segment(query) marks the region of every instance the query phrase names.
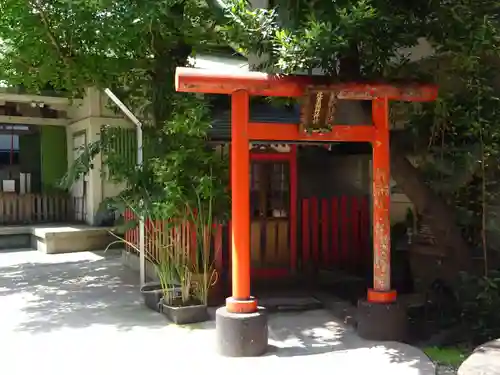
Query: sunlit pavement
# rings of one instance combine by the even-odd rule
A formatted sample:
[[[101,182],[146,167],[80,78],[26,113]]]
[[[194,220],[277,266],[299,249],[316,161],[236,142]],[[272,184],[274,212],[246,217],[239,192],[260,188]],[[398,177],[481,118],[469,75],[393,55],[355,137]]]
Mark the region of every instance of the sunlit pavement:
[[[324,310],[299,313],[271,314],[269,320],[269,354],[258,358],[223,358],[214,352],[214,321],[187,327],[173,326],[162,316],[143,307],[137,284],[139,275],[122,267],[120,257],[115,253],[87,253],[46,255],[33,251],[0,251],[0,375],[35,374],[59,375],[82,374],[164,374],[182,370],[188,375],[197,373],[237,374],[307,374],[312,371],[333,374],[368,374],[399,375],[434,374],[434,365],[420,350],[403,344],[370,342],[360,339],[355,333]]]

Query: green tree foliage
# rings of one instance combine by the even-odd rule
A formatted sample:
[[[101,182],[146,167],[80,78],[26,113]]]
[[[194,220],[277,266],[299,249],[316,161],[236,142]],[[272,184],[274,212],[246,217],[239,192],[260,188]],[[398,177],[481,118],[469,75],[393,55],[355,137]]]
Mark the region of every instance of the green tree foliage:
[[[321,68],[331,77],[342,79],[354,79],[348,73],[356,77],[371,78],[383,76],[389,65],[393,65],[393,60],[399,48],[414,45],[418,37],[423,35],[419,32],[423,24],[415,16],[410,6],[406,6],[404,1],[385,0],[371,1],[367,0],[349,1],[320,1],[282,0],[277,2],[275,10],[251,9],[245,0],[220,0],[218,4],[227,16],[228,23],[223,31],[227,38],[234,41],[240,48],[242,52],[264,54],[269,56],[265,63],[268,68],[275,68],[284,73],[294,73],[307,71],[316,68]],[[344,71],[340,71],[339,64],[348,59],[356,59],[354,67],[343,67]]]
[[[437,82],[440,86],[440,97],[437,102],[426,105],[402,105],[407,131],[392,138],[391,145],[392,149],[391,161],[394,178],[416,205],[419,212],[429,218],[431,228],[443,248],[452,248],[460,259],[460,268],[468,268],[470,245],[485,249],[489,246],[484,236],[487,227],[494,217],[485,215],[493,197],[492,190],[497,190],[498,169],[495,157],[500,147],[496,123],[500,107],[497,96],[499,36],[498,3],[493,1],[449,0],[416,1],[392,0],[339,0],[333,1],[277,0],[271,10],[252,9],[246,0],[214,0],[214,6],[219,9],[226,22],[221,34],[246,54],[254,53],[265,57],[261,68],[278,73],[309,73],[316,68],[322,69],[331,81],[360,80],[401,80]],[[417,45],[419,41],[426,40],[432,46],[433,54],[417,61],[410,61],[404,51]],[[410,149],[413,157],[419,159],[418,170],[405,159]],[[394,110],[402,107],[393,105]]]
[[[6,0],[0,6],[3,16],[0,22],[0,37],[2,41],[2,49],[0,77],[10,84],[21,84],[31,89],[42,89],[48,84],[54,88],[68,91],[72,94],[78,93],[90,85],[105,86],[112,84],[142,101],[153,98],[152,92],[164,86],[164,95],[171,95],[173,86],[173,72],[176,66],[185,64],[188,55],[214,41],[213,22],[202,15],[206,10],[202,3],[193,0],[145,1],[126,0],[122,2],[85,0],[75,1],[56,0],[52,1],[36,0],[22,2]]]
[[[101,141],[88,145],[63,182],[68,187],[91,168],[94,156],[101,152],[103,161],[114,174],[107,179],[127,183],[128,187],[120,197],[136,207],[139,201],[151,203],[147,208],[165,211],[166,207],[175,207],[176,199],[202,188],[206,190],[206,181],[213,181],[214,188],[227,186],[223,179],[225,175],[224,167],[211,151],[205,148],[206,133],[210,119],[208,100],[175,93],[174,84],[175,67],[188,65],[188,58],[218,42],[214,22],[206,16],[207,8],[205,3],[195,0],[173,0],[159,1],[148,0],[102,1],[86,0],[71,1],[61,0],[29,0],[25,1],[5,0],[0,5],[2,16],[0,20],[0,79],[10,85],[21,85],[31,91],[40,91],[49,87],[63,92],[72,97],[79,97],[87,87],[110,88],[121,98],[144,123],[144,134],[147,159],[142,169],[125,162],[112,146],[120,130],[108,127],[102,130]]]
[[[498,308],[498,271],[489,271],[500,266],[494,259],[500,248],[500,233],[498,229],[500,174],[498,160],[500,145],[498,121],[500,113],[499,86],[500,44],[499,3],[495,1],[455,0],[406,1],[402,0],[315,0],[278,0],[274,10],[252,10],[244,0],[220,0],[218,4],[227,22],[222,34],[247,53],[253,52],[269,57],[264,67],[268,70],[287,73],[311,72],[313,68],[322,68],[332,80],[386,79],[425,80],[438,83],[440,87],[439,99],[435,103],[412,105],[405,104],[402,108],[407,131],[391,137],[391,164],[393,177],[415,204],[421,216],[426,217],[439,245],[449,253],[443,261],[445,271],[439,276],[455,283],[457,292],[458,312],[454,322],[463,325],[465,341],[475,344],[497,337],[500,325],[496,312]],[[418,61],[409,61],[401,51],[417,44],[418,38],[424,38],[432,46],[434,53]],[[482,256],[485,275],[459,278],[457,269],[469,270],[472,254]],[[418,161],[417,169],[405,158],[409,154]]]

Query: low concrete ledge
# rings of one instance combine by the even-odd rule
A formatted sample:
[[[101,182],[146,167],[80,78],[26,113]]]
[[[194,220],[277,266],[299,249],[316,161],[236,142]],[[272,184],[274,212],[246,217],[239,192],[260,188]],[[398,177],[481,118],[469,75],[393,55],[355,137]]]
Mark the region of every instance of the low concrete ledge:
[[[25,226],[4,226],[0,227],[0,236],[15,235],[31,235],[33,231],[33,227]]]
[[[496,375],[500,374],[500,338],[489,342],[478,347],[474,351],[463,363],[458,370],[457,375]]]
[[[100,227],[72,226],[64,227],[37,227],[33,228],[32,237],[36,249],[48,254],[64,253],[101,250],[105,249],[109,244],[113,242],[114,238],[109,232],[112,228]]]
[[[4,227],[0,228],[0,236],[16,236],[20,235],[31,236],[30,241],[31,247],[45,253],[50,254],[103,250],[116,239],[108,232],[114,228],[106,227],[95,227],[83,225],[62,225],[50,224],[48,225],[20,226]]]

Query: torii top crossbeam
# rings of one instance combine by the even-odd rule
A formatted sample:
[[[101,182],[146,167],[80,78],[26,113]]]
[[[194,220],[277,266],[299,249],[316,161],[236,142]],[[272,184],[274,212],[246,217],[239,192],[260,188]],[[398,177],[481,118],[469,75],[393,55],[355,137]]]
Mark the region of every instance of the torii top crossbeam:
[[[175,86],[177,91],[182,92],[222,94],[231,94],[239,90],[246,90],[249,95],[260,96],[297,97],[303,96],[306,86],[319,85],[329,90],[336,91],[339,99],[364,100],[372,100],[378,98],[386,98],[390,100],[396,100],[417,102],[435,101],[438,91],[436,85],[408,84],[364,83],[339,83],[326,85],[320,81],[325,77],[295,76],[275,75],[258,72],[231,72],[209,71],[203,69],[181,68],[176,69]]]
[[[245,313],[257,311],[257,301],[250,296],[250,217],[249,194],[249,141],[314,141],[325,142],[340,141],[371,142],[373,149],[372,165],[373,217],[373,287],[368,292],[368,303],[392,303],[396,298],[396,292],[391,289],[390,272],[390,226],[389,207],[390,203],[389,116],[389,100],[412,101],[434,101],[439,91],[435,85],[371,83],[344,83],[326,84],[319,81],[325,77],[289,76],[272,75],[256,72],[223,72],[189,68],[177,68],[175,84],[177,91],[212,94],[227,94],[232,96],[231,125],[231,180],[232,202],[232,270],[233,296],[227,299],[226,305],[228,312]],[[301,121],[308,126],[312,123],[320,126],[319,132],[307,134],[299,128],[300,124],[249,123],[249,100],[251,95],[261,96],[303,97],[309,111]],[[337,99],[372,100],[372,124],[344,125],[333,125]],[[325,130],[321,123],[327,123],[331,126]],[[297,249],[290,249],[292,254]],[[290,227],[291,232],[297,229]]]

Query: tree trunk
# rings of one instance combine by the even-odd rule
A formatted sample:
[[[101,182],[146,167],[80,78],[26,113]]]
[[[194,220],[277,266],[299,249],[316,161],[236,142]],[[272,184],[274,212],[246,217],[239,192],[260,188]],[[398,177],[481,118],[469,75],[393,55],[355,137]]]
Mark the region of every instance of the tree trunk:
[[[415,141],[410,137],[411,143],[408,143],[408,134],[401,132],[391,132],[391,176],[414,205],[418,213],[426,218],[425,222],[429,227],[436,239],[437,245],[443,249],[448,256],[446,260],[447,269],[449,278],[455,277],[458,270],[468,270],[470,264],[469,247],[463,237],[460,229],[456,222],[456,215],[452,207],[448,206],[444,200],[427,185],[421,172],[410,163],[406,156],[410,146]],[[345,100],[339,102],[337,120],[344,124],[366,124],[371,123],[371,103]]]
[[[420,171],[411,164],[402,150],[398,148],[396,142],[392,142],[391,147],[391,176],[414,205],[418,213],[425,217],[427,224],[435,237],[437,244],[444,249],[451,267],[451,272],[456,272],[461,270],[468,271],[470,264],[469,246],[463,237],[460,229],[456,222],[456,216],[454,210],[439,196],[427,185]]]

